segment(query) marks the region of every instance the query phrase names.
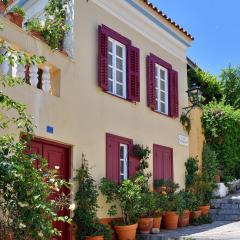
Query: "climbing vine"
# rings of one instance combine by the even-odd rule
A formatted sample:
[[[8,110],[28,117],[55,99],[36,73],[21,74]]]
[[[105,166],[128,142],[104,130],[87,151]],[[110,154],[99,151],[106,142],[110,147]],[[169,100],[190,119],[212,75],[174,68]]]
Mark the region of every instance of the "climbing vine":
[[[240,114],[240,110],[236,110],[231,106],[227,105],[223,102],[217,103],[213,102],[206,105],[203,109],[202,124],[204,131],[206,141],[208,145],[216,154],[217,164],[221,170],[223,179],[236,178],[240,178]]]

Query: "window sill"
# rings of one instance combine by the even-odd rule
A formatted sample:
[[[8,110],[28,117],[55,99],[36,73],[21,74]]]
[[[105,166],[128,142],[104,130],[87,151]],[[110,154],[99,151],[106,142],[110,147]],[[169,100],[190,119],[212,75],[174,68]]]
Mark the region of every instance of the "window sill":
[[[113,96],[124,101],[127,101],[128,102],[136,105],[136,102],[130,100],[126,98],[121,97],[112,93],[105,91],[103,92],[111,96]]]
[[[173,119],[177,119],[167,114],[165,114],[156,110],[152,110],[152,111],[161,115],[169,118],[175,120]]]

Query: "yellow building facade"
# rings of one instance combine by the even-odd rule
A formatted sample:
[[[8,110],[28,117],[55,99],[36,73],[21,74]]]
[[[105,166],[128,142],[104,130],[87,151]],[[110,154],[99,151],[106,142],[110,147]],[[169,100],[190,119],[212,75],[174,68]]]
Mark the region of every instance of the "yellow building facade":
[[[200,124],[193,125],[189,140],[179,120],[182,108],[188,106],[187,91],[187,67],[186,52],[192,41],[192,38],[145,2],[140,0],[125,0],[121,1],[93,0],[89,1],[78,0],[73,4],[74,15],[71,33],[72,40],[70,44],[72,57],[68,57],[61,52],[52,50],[42,41],[32,36],[3,17],[0,17],[1,21],[4,25],[4,30],[0,33],[0,37],[12,44],[14,48],[22,50],[29,54],[35,54],[45,56],[48,62],[43,66],[38,66],[51,75],[47,78],[45,74],[43,79],[49,79],[51,83],[51,93],[28,84],[11,89],[6,89],[7,93],[15,99],[27,105],[29,113],[33,115],[36,126],[35,134],[37,138],[62,144],[70,149],[70,159],[68,164],[70,180],[74,175],[74,171],[80,167],[82,153],[86,154],[93,176],[98,181],[107,174],[106,134],[117,136],[131,140],[133,144],[142,144],[149,147],[151,151],[150,158],[150,171],[154,172],[154,145],[166,148],[171,149],[172,159],[172,173],[174,181],[184,187],[185,169],[184,163],[190,155],[196,155],[203,139],[195,136],[200,132]],[[139,71],[140,97],[139,101],[131,101],[102,90],[98,83],[99,51],[98,28],[103,25],[130,40],[133,46],[139,49]],[[153,111],[148,105],[148,72],[147,57],[152,54],[170,65],[178,75],[178,117],[171,117],[166,109],[161,111],[161,106]],[[101,207],[99,217],[103,218],[107,217],[106,210],[102,199],[100,199]],[[159,73],[167,73],[168,68],[159,66]],[[160,83],[169,80],[160,77]],[[72,190],[76,190],[75,183]],[[49,69],[43,68],[48,65]],[[197,113],[196,118],[200,117]]]

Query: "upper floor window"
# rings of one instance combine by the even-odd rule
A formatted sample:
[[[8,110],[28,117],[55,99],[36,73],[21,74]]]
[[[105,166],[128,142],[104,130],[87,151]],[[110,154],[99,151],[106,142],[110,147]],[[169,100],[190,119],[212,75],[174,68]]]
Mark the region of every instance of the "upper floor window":
[[[121,97],[126,98],[126,46],[125,46],[119,42],[109,37],[108,40],[108,91],[113,94]]]
[[[139,49],[133,46],[132,45],[131,41],[118,33],[107,27],[103,25],[98,27],[98,79],[99,85],[104,91],[125,99],[135,102],[140,102],[140,89],[139,56]]]
[[[168,115],[168,70],[165,68],[157,64],[155,65],[156,81],[156,111],[163,113]]]
[[[158,57],[152,54],[147,57],[147,95],[148,105],[152,110],[174,118],[178,117],[179,113],[178,87],[178,73],[174,70],[173,70],[171,65]]]

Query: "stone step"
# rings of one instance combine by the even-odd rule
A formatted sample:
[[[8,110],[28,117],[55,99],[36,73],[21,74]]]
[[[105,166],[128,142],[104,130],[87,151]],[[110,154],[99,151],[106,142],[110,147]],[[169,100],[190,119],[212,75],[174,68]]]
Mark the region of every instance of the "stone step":
[[[228,203],[239,203],[240,205],[240,199],[238,198],[225,198],[221,199],[212,199],[211,202],[212,206],[213,204]]]
[[[222,214],[218,215],[219,214],[212,214],[212,216],[211,216],[213,221],[239,221],[240,219],[240,214],[233,214],[229,215],[225,214],[227,215]]]
[[[222,209],[210,209],[210,212],[213,216],[214,214],[221,215],[221,214],[228,215],[233,215],[231,214],[236,215],[240,215],[240,209],[222,208],[224,209],[220,208]]]
[[[240,201],[230,201],[224,200],[221,202],[211,202],[211,207],[217,209],[240,209]]]

